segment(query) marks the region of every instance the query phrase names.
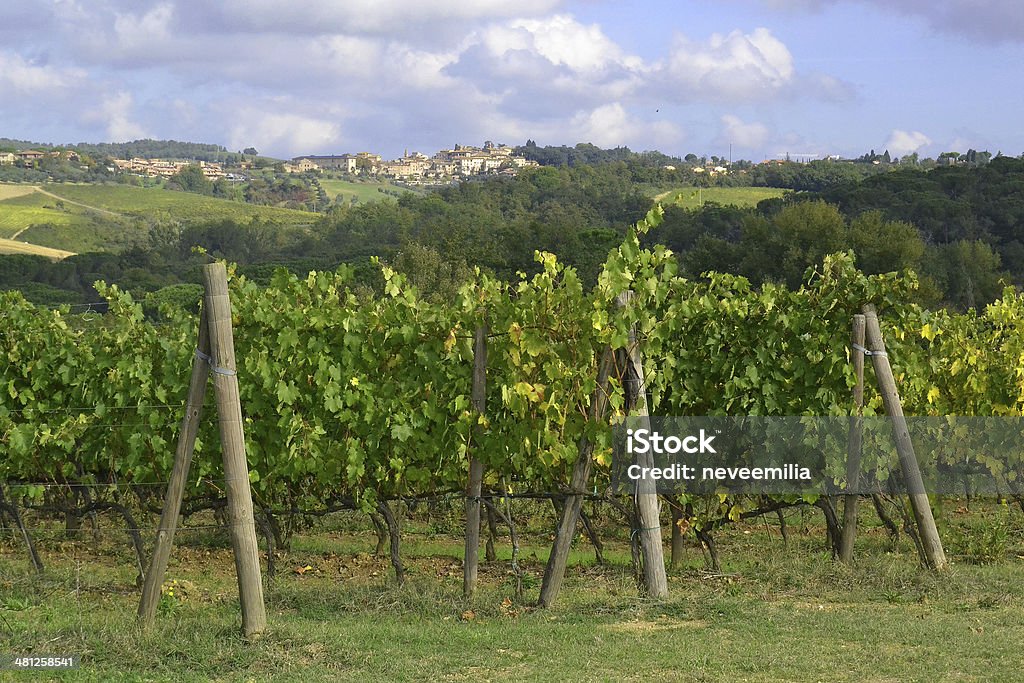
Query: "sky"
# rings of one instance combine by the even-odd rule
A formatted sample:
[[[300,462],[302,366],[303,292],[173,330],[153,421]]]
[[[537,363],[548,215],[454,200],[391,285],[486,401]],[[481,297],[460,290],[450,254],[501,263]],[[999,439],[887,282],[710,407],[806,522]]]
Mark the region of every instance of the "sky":
[[[860,156],[872,149],[895,156],[975,149],[1014,155],[1024,153],[1024,13],[1016,0],[531,0],[0,0],[0,137],[55,143],[116,142],[150,138],[216,143],[234,151],[252,147],[274,157],[370,151],[391,159],[413,149],[427,154],[459,144],[494,143],[556,145],[588,142],[601,146],[759,161],[788,154]]]

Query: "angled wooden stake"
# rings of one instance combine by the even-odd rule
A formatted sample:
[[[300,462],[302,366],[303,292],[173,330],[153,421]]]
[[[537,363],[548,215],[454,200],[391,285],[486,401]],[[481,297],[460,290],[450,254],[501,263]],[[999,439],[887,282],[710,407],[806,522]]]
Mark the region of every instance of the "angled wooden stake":
[[[550,607],[558,596],[563,581],[569,553],[584,500],[583,493],[587,487],[592,466],[594,442],[584,435],[578,442],[578,453],[569,484],[570,492],[562,506],[553,546],[546,565],[538,605],[542,607]],[[606,347],[599,360],[596,388],[591,396],[588,421],[603,420],[608,402],[609,380],[613,354],[610,348]]]
[[[886,411],[891,421],[902,473],[929,567],[936,570],[942,570],[948,565],[923,482],[894,378],[885,349],[875,307],[869,304],[863,307],[866,323],[866,336],[868,348]]]
[[[138,620],[141,627],[146,630],[153,625],[163,583],[173,544],[177,521],[192,459],[199,426],[199,420],[206,391],[210,366],[208,362],[210,349],[206,306],[204,303],[200,316],[197,346],[194,357],[189,389],[172,471],[166,494],[153,552],[149,567],[145,574],[145,581],[138,611]]]

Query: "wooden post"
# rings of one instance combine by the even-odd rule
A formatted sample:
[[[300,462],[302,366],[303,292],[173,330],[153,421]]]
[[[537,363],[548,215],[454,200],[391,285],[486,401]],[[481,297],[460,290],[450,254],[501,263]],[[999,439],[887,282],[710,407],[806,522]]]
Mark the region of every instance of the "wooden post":
[[[206,306],[204,305],[200,314],[197,346],[193,361],[190,383],[172,471],[165,498],[150,564],[145,574],[145,581],[138,611],[139,624],[145,630],[153,625],[170,556],[183,496],[194,451],[210,368],[208,361],[210,348]]]
[[[867,344],[885,408],[892,422],[892,426],[904,482],[908,489],[909,499],[922,541],[928,566],[936,570],[944,569],[947,563],[918,464],[913,448],[894,378],[885,350],[876,311],[873,305],[864,305]]]
[[[569,552],[579,518],[583,502],[583,493],[586,489],[591,469],[594,442],[584,436],[579,441],[577,458],[570,481],[570,492],[562,508],[553,545],[544,573],[538,606],[543,607],[550,607],[559,594],[567,563]],[[597,385],[591,397],[588,420],[595,421],[603,419],[608,401],[609,379],[613,353],[609,347],[603,351],[598,368]]]
[[[851,563],[856,534],[857,510],[859,495],[856,491],[858,486],[863,433],[864,360],[865,326],[865,316],[858,314],[853,316],[853,323],[851,341],[851,353],[856,381],[853,394],[854,413],[851,417],[848,440],[847,489],[852,492],[844,496],[844,509],[842,533],[840,541],[839,556],[840,562]]]
[[[668,596],[668,590],[660,521],[660,503],[657,493],[657,485],[653,479],[642,478],[638,480],[634,502],[637,513],[639,539],[643,557],[643,573],[644,585],[649,596],[660,599]],[[640,351],[636,339],[636,332],[634,327],[629,334],[629,345],[626,351],[627,362],[622,383],[626,391],[627,405],[631,405],[631,415],[639,421],[639,428],[650,430],[650,422],[646,398],[645,379]],[[649,452],[645,454],[637,454],[636,464],[647,468],[654,467],[653,454]],[[630,306],[631,292],[626,291],[619,299],[619,306]]]
[[[23,522],[17,506],[17,499],[13,497],[10,503],[6,502],[3,486],[0,484],[0,513],[6,509],[12,520],[22,536],[28,552],[29,558],[36,572],[42,574],[44,570],[44,566],[35,546],[28,531]]]
[[[226,269],[222,262],[203,266],[203,278],[206,291],[205,302],[212,358],[211,363],[217,407],[226,485],[228,513],[238,584],[244,634],[248,637],[261,633],[267,627],[258,548],[245,447],[233,342],[232,313],[227,284]]]
[[[477,456],[479,446],[478,439],[474,439],[470,453],[468,478],[465,503],[466,521],[464,564],[464,597],[472,597],[476,587],[478,572],[481,511],[480,499],[484,464]],[[474,414],[478,419],[486,413],[486,375],[487,347],[486,343],[487,327],[481,324],[476,330],[474,338],[474,357],[471,397]],[[478,437],[481,433],[482,427],[478,423],[473,425],[471,435]]]

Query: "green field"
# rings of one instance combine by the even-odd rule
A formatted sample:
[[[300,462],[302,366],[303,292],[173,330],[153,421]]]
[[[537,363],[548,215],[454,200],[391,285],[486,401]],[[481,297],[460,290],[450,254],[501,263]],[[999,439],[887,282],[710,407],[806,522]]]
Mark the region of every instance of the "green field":
[[[255,217],[287,224],[310,224],[316,220],[316,214],[284,208],[259,206],[188,193],[154,188],[143,188],[120,185],[50,185],[45,188],[56,195],[76,202],[127,216],[137,217],[155,221],[178,221],[182,222],[223,219],[227,218],[244,221]]]
[[[65,680],[238,681],[670,681],[767,683],[777,681],[1017,681],[1024,633],[1024,568],[1020,515],[1016,512],[1013,544],[996,564],[968,565],[951,535],[952,568],[940,576],[919,568],[913,546],[904,539],[893,553],[877,520],[866,519],[852,568],[835,562],[822,548],[823,528],[814,514],[789,511],[789,543],[784,545],[774,521],[751,520],[717,534],[722,572],[706,572],[701,550],[689,542],[679,565],[669,573],[670,598],[659,602],[639,596],[631,575],[626,534],[613,523],[603,529],[607,564],[595,566],[592,547],[581,540],[571,557],[562,597],[550,611],[533,608],[550,541],[543,525],[519,518],[525,600],[515,599],[507,535],[498,539],[498,561],[481,564],[480,589],[472,603],[461,598],[461,541],[452,522],[418,516],[403,522],[403,550],[408,578],[405,587],[396,586],[386,558],[372,555],[375,539],[363,514],[337,514],[277,556],[277,577],[266,580],[268,631],[251,644],[240,638],[237,593],[229,541],[222,531],[196,530],[179,533],[165,585],[177,580],[177,593],[163,596],[154,631],[141,636],[134,623],[139,593],[134,564],[118,520],[101,515],[99,537],[84,529],[81,541],[66,541],[58,525],[30,516],[37,538],[48,570],[34,577],[16,534],[0,535],[0,654],[80,654],[81,667],[60,677]],[[189,523],[209,525],[213,517]]]
[[[0,184],[0,239],[10,240],[16,236],[17,242],[0,244],[0,253],[44,253],[31,251],[34,245],[50,249],[44,254],[55,259],[60,256],[55,250],[71,252],[112,251],[142,243],[148,236],[148,226],[154,223],[180,223],[226,219],[247,222],[256,218],[291,226],[309,225],[317,219],[316,214],[283,208],[258,206],[182,192],[117,185],[78,185],[50,184],[41,186]]]
[[[659,192],[653,198],[666,206],[674,205],[687,209],[696,209],[703,203],[712,202],[723,205],[731,205],[743,207],[755,206],[759,202],[765,199],[782,197],[786,190],[776,188],[754,187],[714,187],[706,188],[682,187]]]
[[[66,206],[62,209],[57,206],[55,198],[36,192],[31,186],[16,188],[22,190],[22,194],[13,194],[11,186],[5,186],[0,192],[4,192],[10,198],[2,199],[5,194],[0,194],[0,237],[9,238],[32,225],[47,223],[62,226],[74,226],[87,229],[91,222],[90,218],[84,215],[80,207]]]
[[[329,198],[333,201],[340,197],[348,204],[354,197],[358,203],[367,203],[375,201],[394,201],[395,197],[378,190],[383,189],[402,192],[414,192],[408,189],[396,186],[388,182],[369,181],[365,182],[356,182],[338,179],[326,178],[319,181]]]

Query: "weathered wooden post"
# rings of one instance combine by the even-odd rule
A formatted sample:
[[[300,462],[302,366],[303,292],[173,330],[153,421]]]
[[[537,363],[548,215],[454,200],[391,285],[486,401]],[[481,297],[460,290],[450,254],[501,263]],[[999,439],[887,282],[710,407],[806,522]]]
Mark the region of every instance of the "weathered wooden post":
[[[232,314],[227,284],[226,269],[222,262],[203,266],[203,279],[206,290],[205,303],[210,341],[212,370],[221,440],[230,529],[237,575],[244,633],[247,637],[261,633],[267,627],[256,532],[245,447],[233,341]]]
[[[668,590],[660,521],[660,504],[655,480],[644,477],[636,482],[637,488],[634,500],[637,512],[639,538],[643,559],[643,571],[644,585],[649,596],[660,599],[668,596]],[[650,420],[648,411],[642,358],[636,339],[635,327],[630,329],[628,347],[626,351],[627,364],[623,378],[623,382],[631,415],[640,422],[639,428],[650,430]],[[637,455],[636,464],[646,468],[654,467],[653,454],[649,452]],[[629,307],[632,293],[627,291],[619,297],[619,306]]]
[[[184,491],[194,451],[202,405],[204,400],[210,367],[208,363],[210,348],[206,306],[204,303],[200,316],[197,345],[193,363],[189,389],[173,467],[162,511],[151,561],[146,575],[138,612],[138,619],[141,627],[146,630],[153,624],[172,547]]]
[[[2,484],[0,484],[0,513],[6,510],[14,524],[19,531],[26,546],[29,558],[36,572],[42,574],[44,570],[44,566],[30,535],[28,530],[24,523],[18,510],[16,498],[12,498],[11,502],[7,504]]]
[[[886,354],[875,307],[868,303],[863,309],[866,321],[866,335],[868,348],[886,411],[891,421],[904,482],[907,487],[911,506],[920,534],[929,568],[940,570],[946,568],[947,562],[923,482],[892,371]]]
[[[471,437],[473,446],[469,455],[469,474],[467,483],[465,508],[466,514],[465,549],[464,560],[464,595],[468,598],[472,596],[476,588],[478,572],[481,507],[480,499],[483,474],[483,463],[477,454],[482,427],[479,422],[486,410],[486,398],[487,326],[481,325],[476,328],[474,339],[474,358],[471,397],[473,410],[477,423],[472,426]]]
[[[851,341],[851,353],[856,381],[853,394],[854,412],[850,419],[848,442],[847,487],[850,492],[844,498],[844,509],[842,533],[840,541],[839,556],[840,561],[847,563],[851,562],[856,534],[859,478],[863,432],[864,361],[865,319],[864,315],[853,315],[853,323]]]

